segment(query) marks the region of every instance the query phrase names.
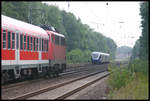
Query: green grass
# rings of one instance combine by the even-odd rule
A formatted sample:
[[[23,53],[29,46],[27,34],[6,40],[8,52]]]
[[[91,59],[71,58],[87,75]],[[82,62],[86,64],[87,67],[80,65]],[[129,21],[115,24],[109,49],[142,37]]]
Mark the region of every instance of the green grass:
[[[109,71],[114,71],[109,77],[107,81],[108,85],[109,93],[108,91],[107,98],[110,99],[148,99],[149,86],[148,77],[149,72],[148,71],[148,61],[146,60],[135,60],[131,62],[130,62],[129,66],[124,66],[123,68],[119,69],[111,65],[109,65]]]
[[[114,99],[146,99],[150,98],[148,97],[149,93],[148,95],[149,90],[148,92],[149,89],[148,86],[149,88],[148,84],[149,86],[148,81],[148,75],[143,75],[143,73],[136,73],[135,78],[134,80],[124,87],[120,88],[119,90],[115,90],[112,94],[112,91],[110,95],[109,93],[109,98]]]
[[[125,86],[130,82],[131,82],[131,79],[132,81],[134,77],[134,73],[133,75],[130,71],[129,72],[127,68],[123,67],[120,69],[118,69],[116,68],[110,71],[115,71],[111,74],[110,75],[107,82],[108,82],[109,88],[110,89],[113,91],[113,90],[117,90],[122,87]]]

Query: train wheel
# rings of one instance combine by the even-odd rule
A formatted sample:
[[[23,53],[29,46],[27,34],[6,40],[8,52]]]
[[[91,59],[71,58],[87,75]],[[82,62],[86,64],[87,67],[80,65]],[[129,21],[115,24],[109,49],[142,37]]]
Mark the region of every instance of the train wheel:
[[[1,81],[2,86],[4,83],[4,78],[2,76]]]
[[[59,71],[56,72],[56,77],[59,77]]]
[[[2,84],[6,83],[9,79],[9,76],[7,72],[3,72],[5,73],[2,73]]]
[[[32,69],[32,74],[31,75],[32,79],[38,79],[39,77],[38,70],[36,69]]]

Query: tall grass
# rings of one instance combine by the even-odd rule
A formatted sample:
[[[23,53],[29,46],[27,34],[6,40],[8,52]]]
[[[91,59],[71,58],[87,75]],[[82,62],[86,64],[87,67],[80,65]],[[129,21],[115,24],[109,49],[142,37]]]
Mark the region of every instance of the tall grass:
[[[141,72],[145,74],[146,76],[149,72],[149,63],[148,62],[150,61],[146,60],[144,60],[136,59],[130,62],[128,67],[130,71],[135,72]]]
[[[148,99],[148,94],[149,96],[148,91],[148,76],[147,76],[140,72],[136,72],[136,73],[135,77],[136,76],[133,81],[127,84],[126,86],[122,87],[118,90],[113,92],[112,97],[112,99]]]
[[[107,81],[109,89],[108,99],[109,98],[114,98],[133,99],[147,99],[148,97],[148,72],[149,74],[148,67],[148,61],[146,60],[141,60],[137,59],[131,62],[130,62],[128,66],[120,66],[122,67],[121,69],[117,69],[117,68],[111,65],[109,66],[109,70],[112,71],[114,71],[109,77]]]
[[[108,80],[109,88],[112,90],[117,90],[123,86],[124,86],[130,82],[132,79],[133,81],[134,75],[134,74],[129,71],[128,70],[127,68],[123,67],[120,68],[122,69],[113,69],[114,72],[110,75]]]

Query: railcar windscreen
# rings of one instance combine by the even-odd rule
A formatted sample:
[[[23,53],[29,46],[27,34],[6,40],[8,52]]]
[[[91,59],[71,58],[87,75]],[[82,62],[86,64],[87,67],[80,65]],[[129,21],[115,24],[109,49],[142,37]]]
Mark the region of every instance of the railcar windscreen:
[[[97,58],[98,56],[98,54],[92,54],[92,58]]]

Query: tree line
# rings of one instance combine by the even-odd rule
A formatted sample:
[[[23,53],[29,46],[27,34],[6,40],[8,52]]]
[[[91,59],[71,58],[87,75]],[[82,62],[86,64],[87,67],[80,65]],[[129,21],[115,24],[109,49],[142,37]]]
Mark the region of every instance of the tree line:
[[[108,53],[110,53],[111,59],[114,59],[115,57],[116,49],[117,45],[116,44],[112,39],[105,36],[101,33],[100,32],[96,32],[92,29],[86,24],[83,24],[80,18],[77,19],[74,14],[59,9],[59,7],[51,5],[45,4],[47,3],[35,2],[19,2],[14,1],[4,2],[3,0],[2,5],[2,14],[13,18],[33,24],[39,26],[44,24],[52,26],[60,33],[64,35],[65,35],[66,39],[67,57],[67,61],[71,63],[87,62],[90,61],[90,55],[92,51],[100,51]]]
[[[140,37],[136,42],[133,48],[131,59],[132,60],[133,60],[137,58],[144,60],[148,60],[149,52],[149,42],[147,41],[149,41],[148,37],[149,39],[149,34],[148,30],[149,26],[149,8],[148,10],[149,6],[149,3],[147,2],[143,2],[141,3],[140,4],[140,14],[142,19],[141,23],[142,33]]]

